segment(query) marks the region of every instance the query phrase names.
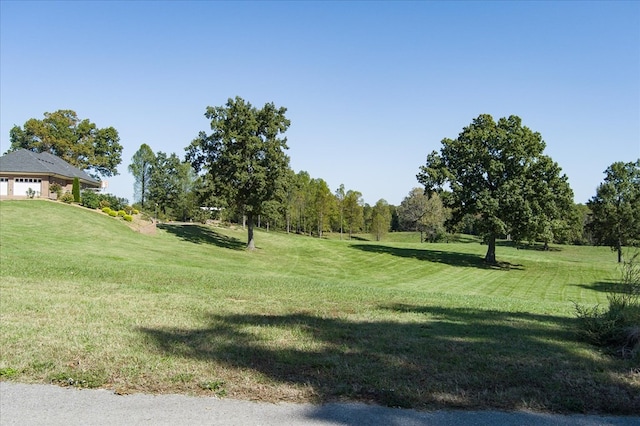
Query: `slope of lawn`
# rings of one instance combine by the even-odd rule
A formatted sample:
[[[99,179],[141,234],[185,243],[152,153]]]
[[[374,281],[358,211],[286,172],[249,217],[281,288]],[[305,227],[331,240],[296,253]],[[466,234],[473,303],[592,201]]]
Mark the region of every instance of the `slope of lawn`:
[[[496,250],[501,267],[487,267],[481,262],[486,248],[469,238],[463,242],[436,244],[413,243],[410,235],[389,235],[389,242],[311,238],[305,236],[257,232],[257,251],[244,251],[244,230],[190,225],[162,225],[156,235],[144,235],[131,231],[122,220],[75,206],[35,200],[0,201],[0,376],[5,380],[107,388],[119,392],[179,392],[268,401],[311,401],[354,400],[421,409],[458,408],[532,409],[541,411],[640,414],[640,368],[632,362],[613,358],[576,339],[573,302],[591,306],[606,301],[606,292],[618,275],[615,256],[606,248],[559,246],[548,252],[501,246]]]

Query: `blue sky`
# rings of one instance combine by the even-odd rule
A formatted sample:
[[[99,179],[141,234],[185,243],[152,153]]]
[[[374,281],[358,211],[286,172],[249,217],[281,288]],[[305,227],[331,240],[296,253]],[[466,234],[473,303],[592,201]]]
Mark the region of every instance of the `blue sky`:
[[[373,205],[380,197],[397,206],[417,183],[415,176],[430,151],[440,149],[442,138],[453,138],[477,116],[486,112],[496,118],[517,114],[529,128],[542,134],[548,153],[566,172],[577,202],[583,203],[593,196],[605,170],[613,161],[632,161],[640,157],[640,2],[168,2],[78,2],[0,1],[0,152],[8,150],[10,128],[59,109],[71,109],[101,127],[114,126],[119,132],[124,151],[118,177],[109,178],[109,192],[133,200],[133,177],[126,171],[132,156],[143,142],[155,150],[184,156],[184,149],[201,130],[210,131],[204,115],[206,107],[224,105],[229,97],[240,96],[258,108],[268,101],[287,108],[291,126],[287,134],[292,168],[326,180],[333,191],[340,185],[362,192],[366,202]]]

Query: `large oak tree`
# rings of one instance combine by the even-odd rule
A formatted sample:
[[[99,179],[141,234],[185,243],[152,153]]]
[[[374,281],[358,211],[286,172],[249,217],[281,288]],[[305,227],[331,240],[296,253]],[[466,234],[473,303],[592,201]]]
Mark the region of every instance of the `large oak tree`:
[[[277,187],[276,183],[285,175],[288,168],[289,159],[283,150],[287,150],[286,137],[282,137],[291,123],[285,116],[286,108],[282,107],[278,108],[272,103],[267,103],[259,110],[238,96],[227,101],[226,105],[214,107],[207,107],[205,117],[211,121],[211,135],[201,132],[186,149],[187,153],[186,158],[198,172],[203,171],[209,174],[213,195],[225,198],[230,205],[234,205],[247,216],[248,236],[247,249],[254,249],[254,219],[260,214],[265,202],[275,199]]]
[[[640,244],[640,159],[633,162],[616,162],[607,168],[604,181],[597,189],[597,193],[587,204],[591,211],[591,221],[588,226],[596,244],[609,246],[618,253],[618,262],[622,262],[622,246]]]
[[[48,152],[59,157],[74,166],[82,170],[86,170],[91,176],[97,178],[101,176],[106,177],[117,175],[117,167],[121,162],[122,147],[119,142],[119,136],[117,131],[114,127],[99,128],[87,119],[80,119],[73,110],[59,110],[52,113],[46,112],[42,121],[34,118],[28,120],[23,127],[15,126],[10,130],[11,151],[25,149],[36,152]]]
[[[560,175],[561,170],[551,158],[543,154],[545,143],[540,134],[522,125],[520,117],[501,118],[496,123],[490,115],[485,114],[474,119],[471,124],[463,129],[456,139],[443,138],[440,152],[433,151],[417,176],[419,182],[423,184],[428,192],[447,187],[452,191],[447,201],[452,210],[454,220],[460,220],[468,214],[479,218],[478,228],[485,238],[488,245],[485,262],[496,263],[495,247],[497,237],[510,234],[516,240],[547,239],[552,232],[554,224],[563,219],[563,214],[573,202],[573,194],[564,175]]]

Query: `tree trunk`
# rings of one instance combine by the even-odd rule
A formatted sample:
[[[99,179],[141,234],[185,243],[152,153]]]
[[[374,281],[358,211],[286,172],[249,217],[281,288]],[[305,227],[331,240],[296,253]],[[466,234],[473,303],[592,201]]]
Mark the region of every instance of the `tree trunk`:
[[[255,248],[254,233],[254,229],[253,216],[252,212],[250,212],[246,215],[247,219],[248,239],[247,247],[245,247],[249,250],[254,250]]]
[[[618,263],[622,263],[623,259],[622,249],[622,245],[620,241],[618,241],[617,245]]]
[[[488,249],[485,258],[485,262],[491,264],[496,264],[496,257],[495,253],[496,245],[496,238],[493,234],[488,237]]]

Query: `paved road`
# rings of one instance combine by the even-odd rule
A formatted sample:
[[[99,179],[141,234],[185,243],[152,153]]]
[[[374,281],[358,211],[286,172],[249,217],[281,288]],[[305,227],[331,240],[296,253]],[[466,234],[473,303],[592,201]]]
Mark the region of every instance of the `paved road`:
[[[83,390],[47,385],[32,385],[0,382],[0,425],[66,425],[228,425],[232,426],[331,425],[403,426],[424,425],[463,426],[503,425],[534,426],[569,425],[592,426],[599,425],[640,426],[640,417],[615,417],[572,415],[565,416],[526,412],[470,411],[448,411],[422,412],[352,403],[327,404],[319,406],[308,404],[273,404],[223,399],[177,395],[151,395],[139,394],[119,396],[108,390]]]

